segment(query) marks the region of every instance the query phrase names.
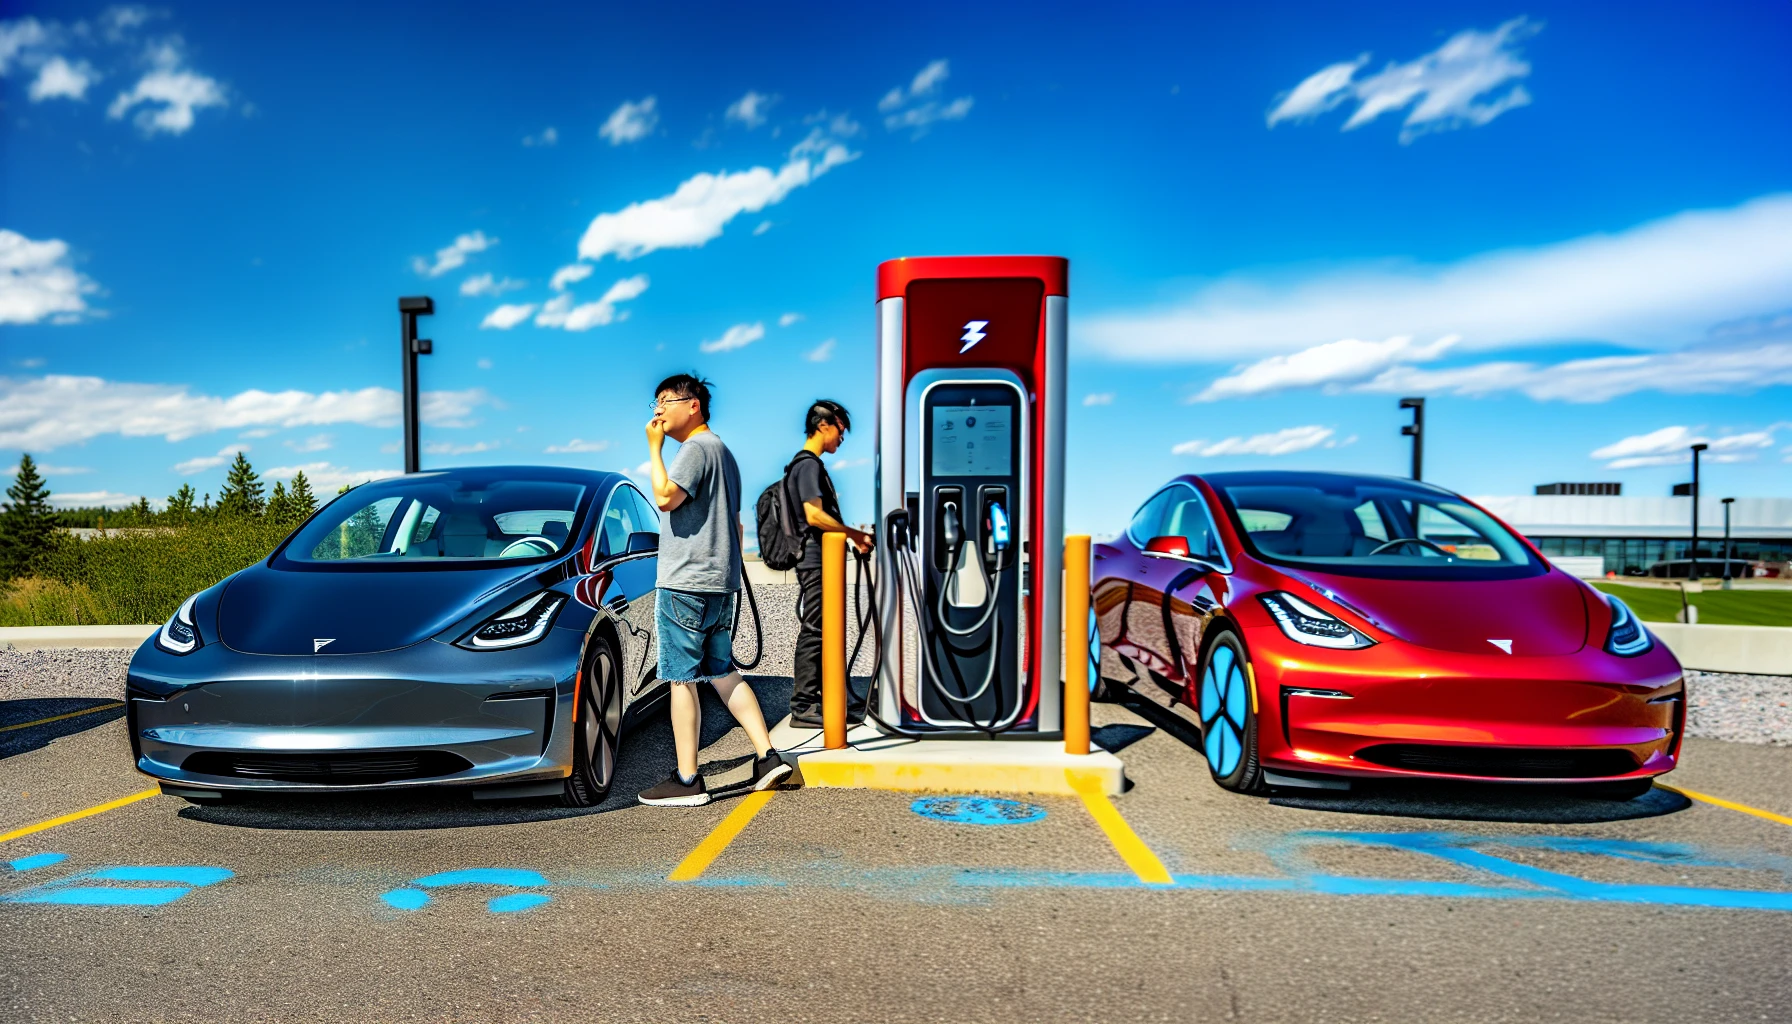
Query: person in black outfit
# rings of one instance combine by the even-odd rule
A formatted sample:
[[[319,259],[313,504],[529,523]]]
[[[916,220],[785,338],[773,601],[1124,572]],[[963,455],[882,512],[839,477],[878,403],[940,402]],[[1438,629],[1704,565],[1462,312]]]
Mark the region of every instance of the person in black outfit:
[[[799,617],[800,628],[795,650],[794,685],[790,707],[793,725],[821,727],[822,606],[823,598],[821,540],[824,533],[841,532],[860,553],[869,551],[874,543],[871,533],[844,525],[835,490],[820,456],[835,454],[851,424],[847,410],[837,402],[821,398],[810,405],[805,416],[806,443],[787,469],[788,490],[800,507],[803,525],[804,553],[796,568],[800,589]]]

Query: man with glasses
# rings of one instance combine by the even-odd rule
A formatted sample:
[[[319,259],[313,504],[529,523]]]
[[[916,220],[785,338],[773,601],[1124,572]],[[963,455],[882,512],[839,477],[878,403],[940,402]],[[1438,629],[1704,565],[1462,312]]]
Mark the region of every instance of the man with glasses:
[[[789,775],[792,770],[771,744],[758,699],[735,668],[732,657],[732,620],[742,576],[741,478],[732,454],[709,426],[710,392],[707,382],[686,373],[666,378],[657,386],[652,418],[646,425],[653,497],[662,514],[656,601],[659,678],[668,682],[677,761],[675,774],[637,797],[644,805],[699,806],[712,799],[697,768],[701,717],[697,683],[709,681],[754,745],[753,789],[765,790]],[[667,435],[681,444],[670,468],[666,467],[661,450]]]

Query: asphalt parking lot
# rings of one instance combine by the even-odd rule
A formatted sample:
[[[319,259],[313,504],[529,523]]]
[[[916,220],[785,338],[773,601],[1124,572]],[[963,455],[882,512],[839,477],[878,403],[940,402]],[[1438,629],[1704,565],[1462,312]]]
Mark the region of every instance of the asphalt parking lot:
[[[1792,824],[1659,789],[1631,805],[1454,788],[1267,799],[1229,795],[1209,783],[1199,756],[1174,736],[1120,706],[1097,706],[1098,739],[1119,748],[1133,786],[1114,801],[1120,832],[1076,798],[1026,798],[1021,807],[881,792],[795,789],[688,810],[643,808],[632,797],[671,766],[670,731],[654,722],[628,737],[615,796],[593,812],[536,804],[477,804],[449,794],[269,799],[202,807],[154,794],[44,828],[32,827],[150,791],[130,764],[119,710],[102,700],[0,702],[0,925],[0,1015],[9,1020],[1191,1021],[1778,1021],[1792,1019]],[[1671,785],[1780,816],[1792,814],[1792,749],[1691,739]],[[706,720],[705,770],[715,791],[745,780],[749,746],[715,713]],[[788,679],[756,679],[768,708],[788,694]],[[1132,841],[1168,875],[1153,882]]]

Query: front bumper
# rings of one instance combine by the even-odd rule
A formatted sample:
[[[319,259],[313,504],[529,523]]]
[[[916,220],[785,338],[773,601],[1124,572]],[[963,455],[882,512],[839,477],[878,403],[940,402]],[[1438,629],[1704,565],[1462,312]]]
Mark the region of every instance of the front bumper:
[[[242,654],[213,642],[184,657],[168,655],[148,640],[133,658],[128,678],[127,718],[137,769],[169,784],[206,789],[328,792],[525,782],[564,778],[571,770],[573,689],[584,638],[580,631],[554,628],[539,643],[514,651],[467,651],[432,639],[395,651],[361,655],[275,656]]]
[[[1685,697],[1680,665],[1661,644],[1638,658],[1620,659],[1594,648],[1552,657],[1442,653],[1391,640],[1364,650],[1335,652],[1297,645],[1271,626],[1245,629],[1255,674],[1261,762],[1274,770],[1365,777],[1433,777],[1524,782],[1578,782],[1650,777],[1673,769],[1684,729]]]

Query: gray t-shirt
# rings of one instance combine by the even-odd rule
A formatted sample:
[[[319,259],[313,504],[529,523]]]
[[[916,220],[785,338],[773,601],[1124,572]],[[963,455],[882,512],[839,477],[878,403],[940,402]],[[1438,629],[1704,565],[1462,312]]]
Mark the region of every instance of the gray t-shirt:
[[[686,500],[670,512],[662,512],[662,531],[658,557],[658,587],[700,593],[733,593],[741,588],[742,558],[739,530],[741,497],[739,471],[733,456],[716,433],[707,430],[692,435],[681,445],[667,472],[670,480],[686,492]]]

